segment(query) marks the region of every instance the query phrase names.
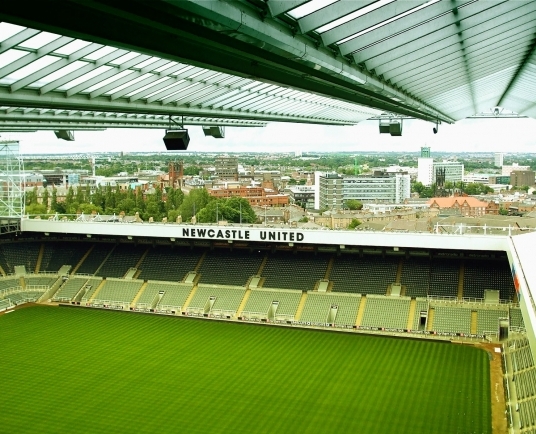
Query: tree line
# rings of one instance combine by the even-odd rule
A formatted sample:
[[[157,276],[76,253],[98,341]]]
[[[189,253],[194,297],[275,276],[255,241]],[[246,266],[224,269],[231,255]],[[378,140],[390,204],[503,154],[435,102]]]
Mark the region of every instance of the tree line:
[[[51,189],[45,188],[40,196],[37,187],[25,194],[25,213],[30,215],[65,214],[70,215],[85,214],[118,215],[122,213],[131,216],[138,214],[142,220],[147,221],[151,216],[156,222],[166,218],[172,223],[180,215],[183,221],[190,221],[195,214],[197,222],[204,223],[216,222],[224,220],[236,223],[254,223],[257,219],[255,213],[246,199],[238,197],[224,198],[215,198],[210,196],[206,189],[194,189],[186,196],[182,190],[169,187],[162,190],[157,186],[151,194],[146,194],[140,189],[129,188],[125,189],[109,186],[99,186],[94,189],[80,187],[76,189],[70,186],[63,200],[58,200],[58,192],[56,186]]]

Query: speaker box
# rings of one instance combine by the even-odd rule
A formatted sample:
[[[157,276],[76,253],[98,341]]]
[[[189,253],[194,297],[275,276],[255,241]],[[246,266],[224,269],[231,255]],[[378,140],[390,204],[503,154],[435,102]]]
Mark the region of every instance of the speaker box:
[[[182,150],[187,150],[190,139],[189,137],[188,130],[172,130],[167,131],[163,139],[167,150],[171,151]]]
[[[392,136],[401,136],[402,134],[402,123],[400,122],[391,122],[389,125],[389,132],[391,135]]]
[[[390,133],[390,127],[388,122],[380,120],[379,127],[379,133],[382,134],[386,134]]]

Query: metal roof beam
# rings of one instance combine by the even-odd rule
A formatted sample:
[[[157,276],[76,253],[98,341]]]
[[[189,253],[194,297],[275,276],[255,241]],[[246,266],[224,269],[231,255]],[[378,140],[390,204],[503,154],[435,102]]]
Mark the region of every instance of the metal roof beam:
[[[310,0],[288,0],[280,1],[270,0],[266,3],[268,4],[268,8],[272,17],[276,17],[293,9],[303,4],[308,2]]]
[[[314,12],[299,19],[298,22],[299,27],[302,33],[307,33],[313,30],[315,30],[324,25],[337,20],[344,16],[356,11],[376,1],[377,0],[354,0],[350,1],[339,1]]]

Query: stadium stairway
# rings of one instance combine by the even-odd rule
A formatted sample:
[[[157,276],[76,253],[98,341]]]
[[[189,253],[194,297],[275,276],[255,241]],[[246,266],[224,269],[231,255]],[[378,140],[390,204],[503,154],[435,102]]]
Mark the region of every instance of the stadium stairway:
[[[426,330],[429,331],[433,330],[434,323],[435,309],[433,308],[429,308],[427,322],[426,326]]]
[[[361,325],[363,318],[365,310],[366,302],[366,296],[364,293],[363,295],[360,302],[357,316],[355,324],[358,328]]]
[[[144,281],[138,292],[132,301],[130,307],[133,308],[135,307],[139,299],[145,290],[148,284],[148,281]],[[145,255],[147,253],[146,251]]]
[[[38,274],[40,269],[43,257],[45,246],[45,245],[43,242],[40,246],[37,259],[35,268],[34,273],[37,274]]]
[[[416,301],[413,297],[410,302],[410,307],[408,317],[407,327],[405,327],[409,330],[412,330],[414,317],[415,313],[416,305]]]
[[[143,262],[143,261],[149,252],[151,248],[147,248],[145,252],[143,253],[138,261],[135,265],[134,268],[138,269],[133,277],[135,279],[137,279],[142,272],[142,270],[140,269]]]
[[[0,273],[3,275],[1,276],[6,276],[6,273],[4,269],[0,266]]]
[[[297,310],[295,316],[295,320],[298,321],[300,320],[307,298],[308,293],[306,292],[302,292],[302,295],[299,302]]]
[[[236,317],[241,316],[241,314],[244,309],[249,298],[251,294],[251,289],[248,287],[236,312]]]
[[[328,262],[327,268],[324,276],[324,280],[329,280],[329,278],[331,271],[332,270],[335,258],[333,257],[331,257]]]
[[[95,245],[91,245],[87,252],[83,255],[79,262],[73,268],[70,274],[73,275],[75,274],[85,260],[90,254],[93,249],[94,249]]]
[[[460,265],[459,274],[458,288],[458,292],[457,296],[458,300],[462,300],[463,298],[464,277],[464,264],[463,261]]]
[[[477,332],[477,323],[478,315],[477,311],[472,311],[471,314],[471,327],[470,325],[471,334],[476,334]]]
[[[402,274],[403,266],[404,261],[402,257],[399,262],[396,275],[395,282],[401,282],[401,278]]]
[[[262,271],[263,271],[266,264],[268,260],[268,255],[265,255],[259,267],[259,271],[258,269],[257,274],[258,276],[262,276]],[[263,282],[265,279],[266,278],[263,278]],[[261,285],[260,281],[259,284],[260,285]]]
[[[183,313],[184,312],[185,312],[192,300],[198,288],[198,286],[199,285],[195,284],[190,292],[183,305],[181,308]],[[205,252],[200,260],[199,265],[200,265],[206,253],[207,252]]]
[[[207,255],[207,251],[205,250],[199,259],[199,260],[194,270],[192,271],[195,271],[199,276],[199,271],[204,260]]]
[[[97,288],[91,297],[88,301],[88,303],[90,303],[95,299],[98,294],[106,284],[106,279],[102,279],[102,280]]]
[[[26,287],[26,281],[24,276],[20,276],[19,279],[19,284],[25,291]]]

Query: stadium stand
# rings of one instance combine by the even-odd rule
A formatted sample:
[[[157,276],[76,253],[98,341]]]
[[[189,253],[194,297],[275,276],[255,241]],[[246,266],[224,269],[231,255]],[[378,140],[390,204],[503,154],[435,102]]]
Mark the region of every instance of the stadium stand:
[[[143,281],[139,280],[124,280],[111,278],[107,278],[104,285],[93,301],[94,304],[112,304],[117,303],[122,304],[131,303],[143,284]]]
[[[430,284],[430,262],[429,258],[411,257],[404,261],[400,281],[401,285],[405,286],[405,296],[414,297],[427,297]]]
[[[58,279],[58,275],[48,275],[44,274],[42,275],[27,275],[25,278],[25,282],[26,286],[44,286],[49,287],[53,285]]]
[[[508,310],[484,309],[476,309],[477,313],[477,334],[484,334],[484,332],[491,332],[498,333],[499,329],[499,318],[508,318]]]
[[[344,326],[351,326],[355,325],[360,302],[361,302],[361,295],[342,294],[328,293],[324,294],[315,292],[309,292],[300,319],[301,322],[309,322],[312,324],[324,324],[328,322],[328,317],[332,306],[337,306],[337,312],[335,318],[334,324]]]
[[[112,277],[119,278],[124,276],[130,268],[135,267],[142,255],[147,249],[145,246],[139,246],[128,244],[118,244],[109,256],[105,260],[101,267],[96,271],[96,275],[104,277]]]
[[[288,289],[297,289],[305,291],[309,290],[313,290],[317,281],[324,278],[330,257],[330,255],[306,253],[277,252],[269,255],[263,270],[262,275],[265,279],[263,287]]]
[[[156,306],[156,310],[160,312],[168,312],[174,310],[178,310],[183,307],[192,289],[192,285],[190,284],[173,283],[153,282],[149,282],[144,292],[156,290],[165,292]]]
[[[7,276],[3,278],[0,278],[0,294],[1,294],[3,290],[14,287],[16,287],[20,286],[20,279],[17,277],[11,276]]]
[[[151,248],[139,267],[141,271],[138,279],[150,280],[173,281],[181,281],[188,272],[194,270],[203,252],[200,250],[192,250],[188,248],[180,247],[171,248],[167,246],[157,246]]]
[[[338,292],[386,295],[388,285],[395,282],[398,267],[400,259],[396,257],[366,256],[361,258],[356,255],[348,255],[335,258],[329,279],[333,282],[333,291]]]
[[[500,299],[505,300],[511,300],[515,294],[515,290],[510,269],[506,261],[474,260],[464,262],[464,297],[471,298],[484,299],[484,290],[500,290]]]
[[[525,327],[524,321],[522,316],[521,309],[518,307],[511,307],[509,311],[510,325],[510,326],[517,327],[524,329]]]
[[[232,250],[234,251],[225,250],[219,251],[215,250],[207,252],[199,270],[200,276],[200,282],[205,284],[236,285],[245,285],[251,276],[257,274],[264,257],[264,253],[252,252],[245,250]]]
[[[23,292],[18,292],[7,295],[4,299],[8,300],[14,305],[22,304],[24,303],[37,301],[43,294],[43,292],[33,291],[21,291]]]
[[[407,297],[395,297],[391,298],[368,295],[366,302],[363,319],[360,326],[371,327],[405,329],[407,325],[411,298]]]
[[[5,310],[12,306],[12,304],[9,299],[0,299],[0,312]]]
[[[114,245],[106,244],[96,243],[93,248],[89,254],[84,260],[80,266],[76,271],[77,274],[86,274],[93,275],[97,270],[110,252]]]
[[[217,313],[234,315],[238,308],[246,290],[244,287],[232,286],[225,287],[213,285],[199,285],[192,299],[187,307],[188,313],[205,314],[215,314]]]
[[[98,277],[93,277],[95,278],[90,278],[86,283],[81,289],[80,293],[78,295],[82,302],[87,303],[91,298],[101,283],[102,282],[102,278]]]
[[[72,276],[61,285],[59,289],[54,295],[52,299],[54,301],[68,301],[72,300],[75,296],[86,283],[88,280],[87,276]]]
[[[58,272],[61,267],[65,265],[69,265],[72,267],[76,266],[90,247],[90,245],[85,243],[65,242],[63,243],[55,242],[44,243],[44,249],[39,272],[40,271]]]
[[[429,295],[444,297],[457,297],[458,289],[460,266],[459,260],[455,259],[446,259],[442,258],[440,259],[432,259],[431,263],[430,282],[430,286]]]
[[[434,319],[433,328],[436,332],[453,333],[459,333],[470,334],[471,328],[471,309],[462,307],[451,306],[449,305],[442,306],[434,305]]]
[[[1,252],[0,259],[0,264],[7,274],[11,274],[15,272],[14,267],[18,265],[25,265],[27,273],[34,273],[41,244],[37,242],[18,242],[14,243],[1,244],[0,248]]]
[[[282,315],[293,318],[296,313],[301,296],[301,292],[290,290],[282,290],[278,291],[274,290],[254,289],[251,293],[242,312],[238,313],[247,318],[269,318],[269,311],[272,306],[274,301],[278,301],[277,310],[275,308],[274,317],[270,319],[276,319],[278,315]]]

